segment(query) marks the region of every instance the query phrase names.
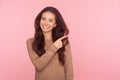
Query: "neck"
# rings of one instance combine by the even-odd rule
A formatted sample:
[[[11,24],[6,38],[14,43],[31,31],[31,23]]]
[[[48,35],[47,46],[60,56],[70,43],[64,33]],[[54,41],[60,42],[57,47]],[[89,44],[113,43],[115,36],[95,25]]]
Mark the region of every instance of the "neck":
[[[52,32],[44,32],[43,35],[44,33],[45,40],[51,40],[52,38]]]

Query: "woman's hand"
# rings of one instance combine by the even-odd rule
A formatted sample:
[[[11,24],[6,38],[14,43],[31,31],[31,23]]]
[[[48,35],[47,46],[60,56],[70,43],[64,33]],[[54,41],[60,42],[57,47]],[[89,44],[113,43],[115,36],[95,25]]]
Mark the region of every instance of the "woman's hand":
[[[62,37],[58,39],[53,43],[58,49],[62,47],[62,40],[68,36],[62,36]]]

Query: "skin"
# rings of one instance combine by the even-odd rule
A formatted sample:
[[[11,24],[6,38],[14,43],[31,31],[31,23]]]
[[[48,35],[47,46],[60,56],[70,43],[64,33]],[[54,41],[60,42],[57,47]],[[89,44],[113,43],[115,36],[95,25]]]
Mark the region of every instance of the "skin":
[[[46,13],[45,11],[42,15],[40,23],[41,28],[44,34],[48,33],[46,34],[50,33],[49,34],[51,33],[53,28],[56,27],[57,23],[56,25],[55,17],[56,16],[52,13],[48,11]]]
[[[46,11],[48,12],[45,12],[43,13],[40,21],[40,25],[44,35],[46,41],[47,40],[51,40],[52,38],[52,30],[55,26],[56,28],[57,23],[56,25],[55,16],[52,12]],[[68,36],[64,36],[60,38],[53,43],[57,48],[61,48],[62,46],[62,41],[60,41]]]

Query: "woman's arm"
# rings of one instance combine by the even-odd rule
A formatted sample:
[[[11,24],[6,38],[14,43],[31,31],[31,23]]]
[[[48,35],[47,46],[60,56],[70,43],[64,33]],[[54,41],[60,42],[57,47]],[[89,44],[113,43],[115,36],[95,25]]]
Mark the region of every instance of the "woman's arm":
[[[49,62],[52,58],[54,54],[55,54],[58,49],[53,43],[50,48],[47,50],[46,51],[45,55],[44,53],[40,58],[32,48],[32,44],[33,40],[32,39],[28,39],[27,42],[27,49],[31,60],[33,64],[37,69],[42,70]]]
[[[71,52],[70,43],[68,43],[65,48],[66,49],[65,52],[65,68],[66,76],[66,80],[73,80],[73,68],[72,59]]]

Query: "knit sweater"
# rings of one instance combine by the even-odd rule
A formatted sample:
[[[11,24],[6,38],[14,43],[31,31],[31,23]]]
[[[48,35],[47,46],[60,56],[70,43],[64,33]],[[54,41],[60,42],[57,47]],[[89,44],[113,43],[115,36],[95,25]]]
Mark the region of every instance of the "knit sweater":
[[[32,44],[34,40],[34,38],[31,38],[27,40],[27,48],[31,62],[32,62],[35,68],[35,80],[73,80],[73,72],[72,59],[71,54],[70,43],[68,43],[65,47],[65,53],[64,51],[65,57],[65,62],[64,67],[61,63],[60,65],[59,57],[57,52],[58,48],[53,44],[52,40],[46,40],[45,43],[45,51],[46,51],[44,55],[43,53],[43,55],[39,57],[36,53],[32,48]]]

